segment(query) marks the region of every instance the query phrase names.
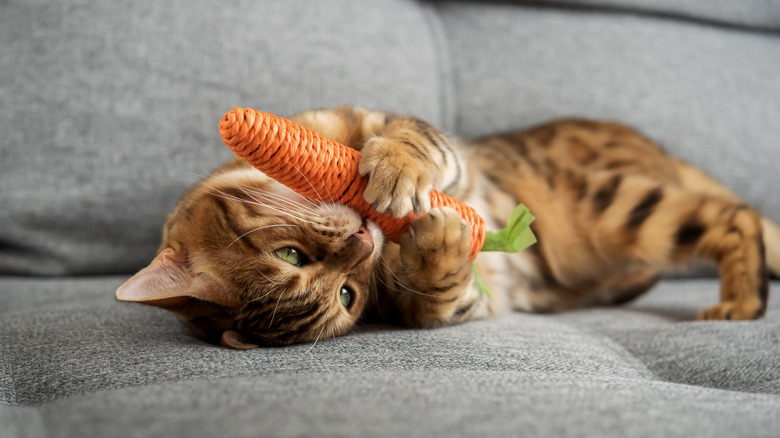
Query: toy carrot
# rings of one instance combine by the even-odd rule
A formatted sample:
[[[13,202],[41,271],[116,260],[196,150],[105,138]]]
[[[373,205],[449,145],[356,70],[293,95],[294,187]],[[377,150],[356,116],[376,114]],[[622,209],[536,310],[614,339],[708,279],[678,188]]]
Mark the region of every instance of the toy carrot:
[[[377,211],[362,197],[368,181],[358,173],[358,163],[361,156],[360,152],[331,140],[287,119],[252,109],[233,108],[220,121],[219,129],[224,143],[240,157],[267,175],[303,196],[316,201],[322,200],[320,195],[327,193],[335,202],[347,205],[354,209],[362,216],[377,224],[390,241],[397,242],[415,217],[413,212],[400,219]],[[430,201],[432,208],[447,206],[457,211],[472,227],[470,260],[474,260],[479,251],[520,251],[536,241],[528,225],[534,219],[522,204],[513,213],[506,230],[486,232],[484,221],[474,209],[438,191],[432,191]]]

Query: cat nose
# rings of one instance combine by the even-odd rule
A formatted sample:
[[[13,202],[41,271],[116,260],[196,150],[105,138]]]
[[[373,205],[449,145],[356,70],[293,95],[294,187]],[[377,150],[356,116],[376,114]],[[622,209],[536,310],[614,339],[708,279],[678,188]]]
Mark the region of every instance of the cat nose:
[[[357,266],[365,260],[370,257],[374,250],[375,246],[373,239],[370,232],[364,224],[359,227],[359,229],[347,239],[346,246],[343,248],[344,252],[340,251],[336,253],[336,257],[346,256],[350,260]]]
[[[373,239],[369,230],[365,225],[361,225],[357,231],[351,236],[357,238],[361,245],[371,247],[369,248],[373,249],[374,245]]]

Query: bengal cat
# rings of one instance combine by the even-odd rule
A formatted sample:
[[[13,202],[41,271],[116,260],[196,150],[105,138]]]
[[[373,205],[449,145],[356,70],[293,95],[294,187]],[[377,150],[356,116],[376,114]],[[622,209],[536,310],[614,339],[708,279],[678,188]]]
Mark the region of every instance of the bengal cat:
[[[362,151],[359,171],[370,179],[364,198],[380,209],[400,217],[412,210],[422,212],[397,244],[386,242],[377,227],[349,208],[329,203],[329,194],[321,194],[323,203],[305,200],[238,159],[231,160],[189,189],[167,220],[157,258],[117,290],[119,300],[141,302],[173,311],[189,334],[229,347],[241,349],[315,341],[348,333],[357,321],[378,319],[416,327],[437,327],[511,311],[556,312],[583,306],[623,303],[645,292],[669,269],[700,259],[716,262],[721,280],[720,303],[702,309],[696,319],[756,319],[764,315],[768,297],[768,267],[780,268],[780,235],[776,226],[700,171],[671,156],[641,134],[623,125],[582,120],[560,120],[520,132],[461,142],[414,117],[343,107],[302,113],[291,119],[332,139]],[[474,207],[485,218],[488,229],[499,229],[517,203],[525,203],[537,218],[532,226],[539,243],[518,254],[481,253],[476,260],[477,271],[491,293],[485,295],[475,284],[469,256],[469,228],[452,209],[429,209],[428,196],[435,188]]]

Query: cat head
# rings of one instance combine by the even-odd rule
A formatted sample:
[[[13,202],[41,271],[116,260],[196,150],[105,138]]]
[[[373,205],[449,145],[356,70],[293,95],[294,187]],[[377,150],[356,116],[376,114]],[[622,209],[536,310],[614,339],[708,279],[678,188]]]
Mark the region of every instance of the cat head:
[[[120,287],[115,294],[119,300],[144,303],[173,311],[188,334],[228,347],[240,349],[308,342],[344,334],[356,323],[367,303],[372,290],[372,268],[381,253],[383,237],[377,226],[364,220],[353,210],[342,205],[310,202],[258,172],[240,167],[236,170],[215,174],[193,187],[182,199],[165,224],[162,244],[154,260]]]

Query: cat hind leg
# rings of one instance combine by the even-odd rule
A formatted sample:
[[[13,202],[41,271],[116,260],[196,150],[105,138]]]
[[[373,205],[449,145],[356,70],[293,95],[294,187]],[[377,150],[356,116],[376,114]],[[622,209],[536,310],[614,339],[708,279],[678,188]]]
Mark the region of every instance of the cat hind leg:
[[[709,255],[718,262],[719,272],[721,280],[721,303],[704,309],[696,317],[701,320],[716,319],[733,319],[738,320],[755,319],[764,315],[768,298],[768,274],[760,215],[756,211],[744,206],[736,206],[721,223],[714,226],[711,232],[703,236],[700,246],[703,253]]]
[[[699,193],[669,184],[660,184],[639,178],[627,178],[617,191],[615,202],[601,213],[599,229],[595,236],[601,252],[615,259],[628,256],[663,271],[701,259],[714,261],[718,265],[721,287],[719,304],[704,309],[696,316],[699,320],[722,319],[743,320],[760,318],[764,314],[768,297],[768,275],[761,214],[730,197]],[[780,236],[776,229],[771,229],[772,239]]]

